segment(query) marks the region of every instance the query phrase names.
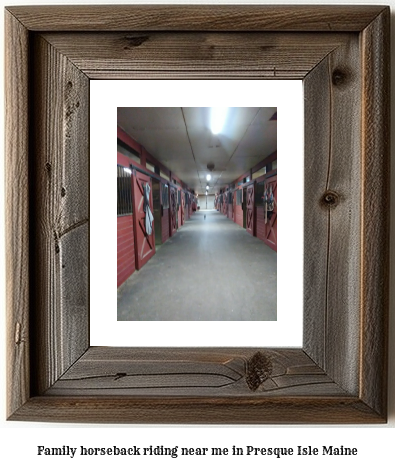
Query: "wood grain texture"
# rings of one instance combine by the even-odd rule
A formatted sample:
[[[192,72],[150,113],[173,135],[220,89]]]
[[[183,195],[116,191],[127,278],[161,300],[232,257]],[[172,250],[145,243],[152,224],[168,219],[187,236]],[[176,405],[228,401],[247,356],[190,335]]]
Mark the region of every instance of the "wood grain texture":
[[[7,413],[11,414],[21,406],[30,396],[29,323],[30,280],[29,273],[29,188],[28,145],[29,141],[28,118],[28,31],[9,13],[5,11],[5,34],[6,44],[5,67],[5,106],[6,122],[5,135],[6,139],[5,151],[6,178],[5,183],[6,221],[6,268],[7,272],[6,287],[7,333]],[[13,79],[18,75],[18,80]]]
[[[89,83],[87,78],[66,58],[39,36],[32,43],[33,53],[36,59],[32,81],[35,116],[32,126],[34,134],[34,167],[31,172],[34,198],[31,209],[35,236],[32,248],[32,256],[35,268],[34,289],[34,367],[37,372],[34,384],[35,393],[41,393],[51,386],[58,377],[84,353],[89,344],[89,296],[88,283],[89,252],[88,231],[89,209],[89,138],[88,134],[89,120]]]
[[[187,30],[208,31],[353,31],[362,31],[384,7],[378,6],[324,6],[289,5],[273,6],[224,6],[190,5],[136,6],[118,5],[96,6],[68,5],[70,6],[14,7],[7,7],[29,30],[36,31],[136,31],[183,31]]]
[[[371,407],[384,415],[387,409],[387,357],[389,292],[389,226],[390,204],[390,83],[390,42],[389,31],[390,13],[388,8],[373,22],[365,30],[362,35],[363,51],[362,59],[364,71],[362,89],[363,93],[362,142],[363,173],[362,178],[363,192],[362,209],[363,227],[361,235],[362,266],[361,273],[363,288],[361,302],[361,333],[360,396]]]
[[[389,124],[388,119],[388,59],[389,9],[381,7],[174,7],[80,7],[65,7],[12,7],[7,14],[7,67],[11,72],[7,77],[7,201],[8,417],[17,420],[128,423],[379,423],[386,421],[386,372],[388,293],[388,220],[380,210],[388,201]],[[283,78],[304,77],[306,111],[306,205],[305,295],[304,346],[299,350],[273,349],[175,349],[89,348],[89,216],[88,113],[90,79],[223,78],[275,78],[279,69]],[[372,211],[380,214],[376,224],[369,223]]]
[[[60,281],[60,295],[61,303],[60,308],[61,316],[59,329],[62,343],[62,367],[65,369],[75,362],[85,350],[89,343],[89,299],[89,228],[87,223],[82,222],[82,224],[75,226],[61,237],[59,241],[60,251],[59,255]]]
[[[361,284],[360,280],[361,254],[359,244],[359,236],[361,229],[361,182],[361,131],[360,127],[361,117],[361,106],[360,99],[362,70],[360,59],[359,38],[355,36],[347,45],[337,49],[329,56],[329,72],[331,80],[331,152],[328,166],[326,191],[333,191],[338,199],[327,205],[330,216],[330,223],[328,235],[327,307],[326,346],[326,371],[336,382],[351,394],[357,394],[359,385],[358,376],[360,347],[359,343],[360,321],[360,306]],[[338,270],[341,265],[341,276]]]
[[[104,79],[109,76],[113,79],[152,78],[206,78],[210,79],[227,78],[303,79],[323,58],[348,40],[349,34],[345,33],[332,34],[324,33],[317,37],[307,33],[209,33],[197,32],[161,33],[133,33],[72,34],[50,33],[43,36],[57,50],[67,57],[81,70],[92,79]],[[295,64],[295,56],[299,58]]]
[[[261,350],[257,353],[264,359],[256,368],[261,379],[257,381],[256,388],[250,386],[254,379],[250,359],[258,352],[252,349],[198,349],[132,348],[118,348],[92,347],[76,362],[45,395],[57,395],[107,395],[110,389],[114,395],[143,396],[193,396],[232,397],[303,396],[307,394],[319,396],[344,396],[345,392],[301,350],[289,349]]]
[[[383,419],[357,398],[353,397],[292,397],[280,399],[275,397],[264,399],[249,398],[205,397],[170,397],[166,399],[155,397],[145,398],[135,397],[94,397],[90,396],[78,397],[73,395],[66,397],[33,397],[12,416],[12,420],[53,422],[98,423],[195,424],[345,424],[383,423]]]
[[[304,252],[310,255],[304,257],[304,289],[303,344],[305,350],[317,363],[322,368],[326,368],[326,345],[325,340],[327,297],[326,288],[328,247],[329,212],[321,207],[320,200],[327,187],[328,160],[330,153],[330,138],[331,108],[330,95],[329,56],[322,60],[320,65],[310,72],[304,81],[304,91],[306,98],[312,95],[313,99],[306,99],[304,108],[305,120],[304,195],[305,200],[304,209]]]
[[[361,264],[359,242],[359,234],[361,229],[360,208],[360,185],[361,173],[360,126],[361,114],[359,97],[362,72],[359,56],[359,37],[355,36],[334,51],[305,79],[305,90],[310,99],[306,105],[305,124],[306,147],[305,158],[305,211],[305,251],[315,255],[305,257],[304,281],[305,291],[304,337],[306,350],[343,389],[355,395],[358,391],[359,346],[360,268]],[[338,199],[328,203],[323,199],[329,190]]]

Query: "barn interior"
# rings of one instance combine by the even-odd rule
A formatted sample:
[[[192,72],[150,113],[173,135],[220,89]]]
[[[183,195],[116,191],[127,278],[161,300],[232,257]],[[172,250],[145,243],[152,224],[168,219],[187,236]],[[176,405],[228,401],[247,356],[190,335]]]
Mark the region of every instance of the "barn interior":
[[[277,317],[277,109],[273,107],[237,107],[219,108],[197,107],[119,107],[117,119],[117,177],[118,199],[117,227],[118,305],[117,317],[119,321],[275,321]]]

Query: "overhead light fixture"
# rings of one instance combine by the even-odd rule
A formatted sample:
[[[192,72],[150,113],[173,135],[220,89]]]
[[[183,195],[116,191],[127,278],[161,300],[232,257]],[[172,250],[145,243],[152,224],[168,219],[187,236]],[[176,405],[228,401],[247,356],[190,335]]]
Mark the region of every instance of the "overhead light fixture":
[[[212,108],[211,109],[211,129],[213,134],[219,134],[222,130],[223,129],[228,111],[228,107],[214,107]]]
[[[206,190],[210,189],[209,188],[209,185],[206,185]]]
[[[206,177],[207,181],[210,181],[211,179],[211,175],[209,174],[208,173]]]
[[[208,191],[205,192],[206,196],[208,195]]]
[[[124,171],[129,174],[131,174],[132,173],[131,169],[124,167]]]

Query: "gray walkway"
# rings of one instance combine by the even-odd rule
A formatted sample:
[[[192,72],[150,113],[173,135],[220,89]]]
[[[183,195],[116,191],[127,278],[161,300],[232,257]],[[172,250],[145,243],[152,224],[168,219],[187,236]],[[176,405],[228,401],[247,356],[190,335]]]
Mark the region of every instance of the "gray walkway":
[[[242,228],[216,211],[202,211],[194,214],[176,234],[167,241],[141,270],[134,273],[118,290],[118,321],[199,320],[204,321],[233,320],[242,321],[261,320],[276,320],[277,290],[277,254],[255,237],[251,236]]]

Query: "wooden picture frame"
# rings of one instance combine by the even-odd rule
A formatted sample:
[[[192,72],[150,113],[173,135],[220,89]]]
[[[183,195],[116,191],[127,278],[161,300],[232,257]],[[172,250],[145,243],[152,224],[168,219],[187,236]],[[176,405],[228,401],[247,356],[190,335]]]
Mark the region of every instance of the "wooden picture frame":
[[[385,423],[387,416],[387,355],[389,215],[389,7],[376,6],[71,6],[7,7],[6,12],[6,126],[7,372],[8,420],[125,423]],[[127,348],[89,347],[89,83],[92,79],[304,79],[305,100],[305,175],[304,336],[302,349],[230,348]]]

